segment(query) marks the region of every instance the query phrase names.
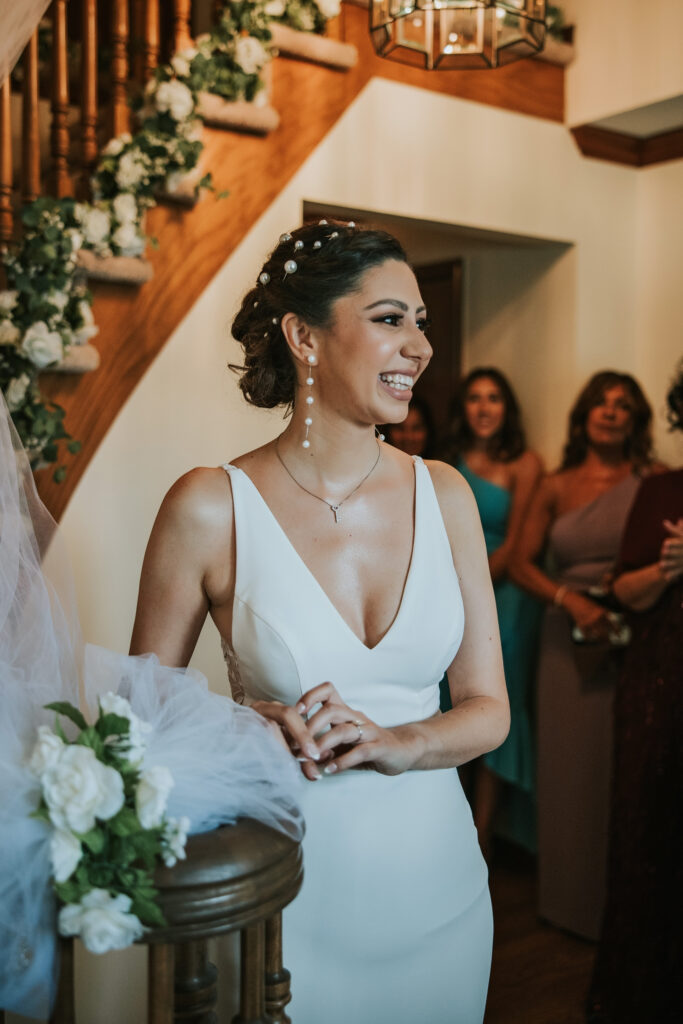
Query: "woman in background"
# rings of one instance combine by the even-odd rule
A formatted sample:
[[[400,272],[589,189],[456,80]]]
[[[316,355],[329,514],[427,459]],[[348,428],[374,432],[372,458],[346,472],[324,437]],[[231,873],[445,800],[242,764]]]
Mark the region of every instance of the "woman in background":
[[[583,388],[570,413],[567,441],[561,468],[545,477],[535,495],[510,568],[514,579],[547,604],[539,652],[538,711],[539,913],[547,921],[594,941],[598,936],[604,897],[610,769],[612,753],[612,703],[617,666],[610,640],[619,641],[609,608],[585,591],[592,587],[605,587],[614,568],[623,529],[642,477],[651,468],[651,409],[636,381],[627,374],[607,370],[594,375]],[[555,568],[551,576],[536,564],[545,548]],[[571,638],[574,626],[576,636],[589,642],[580,645]]]
[[[430,459],[435,458],[436,448],[436,433],[433,418],[429,404],[423,398],[414,397],[410,403],[407,415],[403,423],[389,424],[382,428],[386,440],[392,445],[409,455]]]
[[[529,710],[529,687],[534,674],[538,624],[538,604],[507,577],[508,562],[534,489],[543,471],[539,457],[527,449],[518,402],[506,377],[496,368],[483,367],[472,370],[461,384],[453,402],[451,432],[447,448],[447,460],[461,472],[474,492],[483,526],[497,607],[506,680],[511,710],[511,729],[505,744],[476,762],[473,784],[473,812],[482,850],[488,858],[494,824],[506,835],[530,849],[535,849],[534,776],[535,756]],[[447,690],[442,692],[442,708],[449,707]]]
[[[612,790],[606,908],[590,996],[588,1020],[593,1024],[640,1024],[648,1020],[669,1024],[683,1020],[683,983],[680,978],[683,948],[680,912],[683,901],[683,848],[679,814],[683,801],[683,678],[681,662],[681,637],[683,633],[683,468],[649,477],[640,486],[622,539],[617,576],[612,589],[622,604],[631,610],[632,644],[617,685],[615,700],[615,752]],[[667,397],[671,430],[683,431],[683,363]]]

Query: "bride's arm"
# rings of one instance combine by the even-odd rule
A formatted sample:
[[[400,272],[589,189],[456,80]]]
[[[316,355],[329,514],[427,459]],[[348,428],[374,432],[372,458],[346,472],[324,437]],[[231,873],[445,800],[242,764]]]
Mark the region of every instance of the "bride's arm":
[[[196,469],[181,477],[168,492],[160,508],[149,539],[142,568],[136,614],[130,648],[130,654],[155,653],[163,664],[171,666],[187,666],[214,596],[232,595],[233,583],[233,520],[229,481],[223,469]]]
[[[468,486],[456,471],[443,463],[428,463],[449,538],[465,609],[465,628],[462,644],[448,672],[454,710],[423,721],[385,729],[350,711],[340,700],[331,684],[324,684],[305,694],[297,710],[306,715],[319,701],[324,704],[308,725],[318,734],[318,746],[324,754],[340,744],[355,743],[350,750],[335,757],[325,768],[324,772],[337,771],[369,764],[382,773],[396,774],[406,770],[452,767],[466,762],[500,745],[507,735],[509,727],[509,708],[503,668],[496,609],[484,540],[476,504]],[[329,732],[319,735],[327,724],[333,725]],[[362,738],[360,743],[356,721],[360,723]]]

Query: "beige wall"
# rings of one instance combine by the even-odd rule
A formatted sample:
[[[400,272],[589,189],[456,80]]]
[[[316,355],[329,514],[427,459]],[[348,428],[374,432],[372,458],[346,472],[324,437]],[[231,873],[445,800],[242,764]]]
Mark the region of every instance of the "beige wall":
[[[679,0],[569,0],[563,5],[570,20],[576,22],[576,57],[568,69],[566,79],[566,122],[571,125],[582,124],[683,94],[683,3]]]
[[[169,341],[120,414],[77,488],[62,525],[72,553],[85,638],[120,650],[127,647],[143,550],[160,500],[173,479],[196,464],[215,465],[273,436],[281,427],[280,416],[247,408],[225,364],[239,355],[226,327],[241,295],[254,280],[264,256],[281,231],[299,222],[304,200],[379,211],[427,221],[537,237],[544,244],[468,254],[465,362],[496,361],[511,374],[527,412],[531,441],[551,464],[556,460],[568,404],[587,375],[607,364],[647,374],[653,392],[660,390],[671,365],[671,349],[652,351],[645,327],[655,314],[672,346],[679,293],[664,271],[681,247],[659,187],[671,201],[683,183],[682,163],[644,173],[581,158],[565,127],[382,81],[372,82],[233,254]],[[144,1020],[140,985],[120,985],[130,955],[139,975],[140,951],[98,961],[79,977],[80,1018],[96,1024]],[[212,626],[203,635],[193,663],[207,674],[214,690],[225,691],[225,675]]]

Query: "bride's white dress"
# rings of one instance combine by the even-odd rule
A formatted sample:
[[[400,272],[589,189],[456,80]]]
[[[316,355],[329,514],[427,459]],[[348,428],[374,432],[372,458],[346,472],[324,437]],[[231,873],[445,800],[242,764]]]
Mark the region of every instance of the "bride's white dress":
[[[305,786],[304,884],[301,893],[284,914],[284,960],[292,975],[293,999],[288,1011],[294,1024],[482,1024],[491,958],[492,920],[485,865],[456,769],[409,772],[390,778],[365,769],[327,777]],[[324,681],[333,681],[344,701],[384,727],[425,719],[439,712],[439,681],[461,645],[464,621],[463,604],[446,532],[428,469],[416,458],[415,531],[411,563],[400,606],[392,626],[376,646],[369,649],[350,629],[297,553],[250,478],[237,467],[226,465],[233,493],[237,551],[232,651],[224,644],[235,699],[248,703],[261,698],[295,704],[303,692]]]

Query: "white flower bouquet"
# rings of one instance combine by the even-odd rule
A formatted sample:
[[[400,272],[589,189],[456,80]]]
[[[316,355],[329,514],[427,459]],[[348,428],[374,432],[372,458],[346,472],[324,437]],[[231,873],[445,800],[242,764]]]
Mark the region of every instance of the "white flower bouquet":
[[[41,781],[42,800],[34,815],[53,828],[50,843],[53,885],[61,906],[58,921],[59,932],[66,936],[80,936],[86,948],[95,953],[124,948],[143,935],[145,928],[165,924],[153,883],[153,870],[159,859],[169,866],[184,858],[189,819],[166,817],[166,804],[174,781],[168,769],[157,764],[145,770],[144,761],[147,737],[152,728],[135,715],[127,699],[110,692],[100,698],[98,719],[89,726],[80,711],[68,702],[58,702],[45,706],[75,724],[79,732],[69,741],[57,717],[54,731],[42,724],[28,763],[29,770]]]
[[[324,33],[328,20],[339,15],[341,7],[341,0],[268,0],[265,7],[266,14],[272,19],[297,30],[311,32],[318,34]]]
[[[262,70],[271,59],[269,19],[263,0],[229,0],[223,7],[220,18],[209,32],[197,38],[197,50],[177,55],[172,62],[177,74],[195,91],[215,94],[227,101],[244,100],[258,103],[263,85]]]

